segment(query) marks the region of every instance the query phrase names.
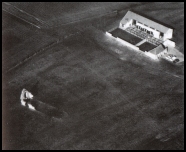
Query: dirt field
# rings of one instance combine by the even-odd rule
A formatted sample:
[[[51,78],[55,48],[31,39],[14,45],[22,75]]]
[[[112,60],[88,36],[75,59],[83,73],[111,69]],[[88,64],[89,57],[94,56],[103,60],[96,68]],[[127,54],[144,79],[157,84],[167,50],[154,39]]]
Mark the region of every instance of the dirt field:
[[[133,51],[108,37],[103,31],[97,26],[85,29],[85,23],[91,25],[96,22],[103,21],[102,19],[91,20],[57,28],[40,30],[33,27],[10,15],[3,12],[3,44],[10,44],[3,46],[3,65],[9,68],[23,60],[29,55],[33,54],[44,47],[45,49],[19,66],[15,68],[7,73],[3,73],[3,83],[2,87],[3,101],[3,144],[3,149],[78,149],[110,149],[137,150],[141,149],[150,150],[183,150],[184,146],[183,142],[184,138],[184,102],[183,98],[184,92],[184,77],[183,65],[176,66],[163,60],[159,62],[152,61],[148,58],[139,53]],[[155,3],[117,4],[106,3],[107,5],[114,6],[119,9],[123,9],[130,6],[134,9],[151,15],[157,19],[161,20],[170,15],[176,23],[182,16],[177,14],[183,14],[183,3],[169,3],[165,5]],[[44,104],[57,108],[60,112],[64,112],[65,116],[60,119],[51,117],[51,113],[47,113],[47,108],[41,112],[37,111],[32,111],[20,105],[19,99],[22,88],[25,88],[32,92],[35,98]],[[34,11],[43,4],[35,5],[32,3],[17,3],[13,4],[24,9],[30,5],[34,13],[43,19],[51,19],[52,14],[48,12],[49,16],[42,15],[44,11],[51,10],[47,3],[40,12]],[[183,48],[184,44],[183,37],[183,27],[181,22],[172,25],[182,37],[177,37],[180,41],[179,45]],[[100,24],[100,28],[103,29],[103,24],[112,23],[113,25],[119,21],[110,16],[105,22]],[[80,6],[86,6],[85,10],[92,7],[87,3],[77,3],[80,5],[74,5],[74,9],[79,11]],[[163,18],[162,11],[172,12],[174,10],[178,18],[174,18],[175,14],[171,13]],[[92,9],[98,7],[106,7],[101,3],[93,3]],[[60,17],[61,13],[57,8],[55,13],[56,17]],[[50,47],[45,47],[56,41],[56,44]],[[115,18],[118,19],[122,16],[122,12]],[[64,3],[71,8],[73,5]],[[7,61],[10,57],[12,62]],[[105,28],[111,27],[111,24],[106,27]],[[115,52],[121,52],[119,55]],[[69,13],[67,8],[66,13]]]

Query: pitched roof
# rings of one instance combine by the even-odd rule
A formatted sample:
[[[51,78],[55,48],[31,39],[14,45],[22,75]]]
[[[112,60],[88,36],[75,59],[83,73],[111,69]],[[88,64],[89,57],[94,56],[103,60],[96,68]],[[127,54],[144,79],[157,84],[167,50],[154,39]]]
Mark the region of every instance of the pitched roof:
[[[133,19],[149,26],[150,27],[154,28],[160,31],[161,32],[165,33],[170,29],[172,29],[165,26],[151,20],[140,15],[130,11],[129,10],[123,18],[122,17],[121,23],[125,24],[126,23],[128,22],[128,19]]]
[[[165,48],[161,43],[160,45],[153,49],[148,52],[152,53],[156,55],[160,53],[164,50],[165,50]]]

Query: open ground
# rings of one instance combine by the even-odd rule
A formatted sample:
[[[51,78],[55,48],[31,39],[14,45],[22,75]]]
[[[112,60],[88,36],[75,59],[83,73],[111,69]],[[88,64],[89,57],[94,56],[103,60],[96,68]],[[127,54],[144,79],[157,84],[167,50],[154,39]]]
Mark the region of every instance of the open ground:
[[[119,4],[115,3],[91,3],[63,4],[53,3],[51,7],[46,3],[37,5],[33,3],[17,3],[12,4],[25,11],[26,11],[52,25],[57,25],[58,18],[61,25],[61,18],[72,15],[69,21],[73,21],[73,14],[78,12],[81,13],[90,9],[94,10],[97,7],[105,9],[118,9],[120,13],[116,16],[109,16],[84,20],[80,22],[50,29],[39,29],[4,11],[3,12],[3,83],[2,87],[3,91],[3,149],[110,149],[137,150],[141,149],[174,150],[179,150],[184,149],[184,107],[184,84],[184,77],[183,65],[174,65],[162,60],[158,62],[153,61],[139,53],[113,40],[103,32],[106,30],[115,27],[118,22],[129,8],[156,19],[171,25],[175,28],[175,39],[183,54],[184,45],[183,18],[184,3],[123,3]],[[50,117],[50,114],[37,111],[32,111],[20,105],[20,94],[23,87],[32,92],[36,99],[47,105],[55,107],[60,111],[67,114],[60,119]],[[61,6],[70,8],[63,10],[65,15],[58,10]],[[43,6],[42,10],[37,12],[39,6]],[[55,14],[56,19],[52,18]],[[56,9],[55,13],[52,10]]]

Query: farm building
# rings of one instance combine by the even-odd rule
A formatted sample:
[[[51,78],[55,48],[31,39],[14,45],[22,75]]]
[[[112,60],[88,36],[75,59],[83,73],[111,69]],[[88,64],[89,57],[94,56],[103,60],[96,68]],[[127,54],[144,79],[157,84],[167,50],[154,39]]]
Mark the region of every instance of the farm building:
[[[175,42],[171,40],[173,36],[173,29],[165,26],[149,19],[133,12],[132,11],[128,11],[124,17],[121,20],[117,28],[114,29],[110,31],[106,32],[106,34],[115,38],[122,43],[130,47],[135,50],[144,52],[144,54],[156,60],[157,59],[162,58],[166,59],[170,61],[174,61],[176,59],[177,53],[174,52],[176,51],[172,51],[174,59],[170,55],[170,59],[167,58],[167,54],[170,54],[169,49],[170,50],[175,50],[176,48]],[[183,57],[181,57],[180,60],[183,60]],[[179,52],[178,49],[176,52]]]
[[[160,45],[157,47],[149,51],[151,53],[155,55],[157,55],[164,52],[165,53],[167,53],[167,48],[165,48],[165,46],[161,44],[162,45]]]
[[[168,51],[166,47],[165,49],[165,46],[161,44],[159,46],[153,49],[148,52],[145,52],[146,54],[147,55],[154,59],[156,59],[166,54],[168,54]]]
[[[130,11],[127,12],[127,13],[120,22],[120,27],[121,29],[125,29],[129,27],[136,26],[136,28],[137,28],[153,36],[158,39],[165,41],[167,39],[171,39],[173,35],[173,29],[170,28],[155,22],[149,19],[135,13]]]

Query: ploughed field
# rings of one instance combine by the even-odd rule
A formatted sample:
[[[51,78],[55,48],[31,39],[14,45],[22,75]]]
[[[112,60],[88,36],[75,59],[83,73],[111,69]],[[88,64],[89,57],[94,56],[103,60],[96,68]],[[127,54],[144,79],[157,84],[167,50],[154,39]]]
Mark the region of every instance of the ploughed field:
[[[7,73],[3,73],[3,145],[3,149],[125,149],[183,149],[184,118],[183,99],[184,88],[183,83],[183,66],[177,66],[170,64],[165,61],[155,62],[107,37],[104,33],[96,28],[91,28],[84,30],[83,25],[87,22],[83,22],[77,26],[73,26],[58,28],[51,30],[37,30],[30,25],[24,23],[20,20],[4,13],[5,18],[12,17],[3,23],[3,32],[10,37],[8,40],[3,38],[3,43],[10,43],[3,50],[3,54],[9,54],[6,56],[16,55],[11,60],[11,66],[16,64],[20,60],[25,59],[26,53],[29,48],[34,48],[27,54],[33,54],[44,47],[45,49],[22,64]],[[20,105],[19,97],[23,87],[32,92],[35,98],[43,104],[43,111],[32,111]],[[44,111],[47,111],[47,107],[51,106],[66,114],[60,118],[55,117],[51,117],[51,114]],[[183,3],[168,3],[165,7],[169,10],[173,11],[172,6],[177,10],[182,8]],[[133,9],[142,8],[150,12],[149,8],[152,4],[146,3],[141,5],[135,5]],[[155,6],[161,10],[163,6],[155,2]],[[48,47],[52,42],[57,42],[54,46]],[[8,62],[3,62],[3,66],[9,65]],[[122,53],[118,56],[116,49]],[[25,38],[24,36],[20,32],[25,33]]]

